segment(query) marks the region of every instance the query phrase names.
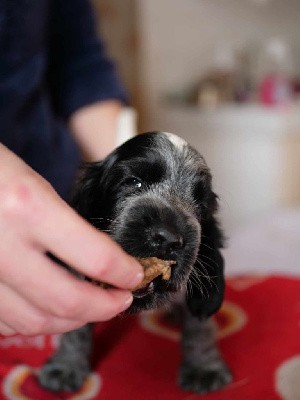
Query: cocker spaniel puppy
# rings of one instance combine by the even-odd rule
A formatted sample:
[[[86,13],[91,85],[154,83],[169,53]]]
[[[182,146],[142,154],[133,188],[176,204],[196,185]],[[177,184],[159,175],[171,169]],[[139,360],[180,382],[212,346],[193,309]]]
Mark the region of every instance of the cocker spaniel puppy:
[[[212,189],[210,172],[202,156],[182,139],[170,133],[152,132],[135,137],[119,147],[101,162],[89,164],[85,168],[73,200],[73,206],[80,214],[98,228],[106,232],[130,254],[139,258],[155,257],[165,260],[174,260],[169,281],[160,276],[156,278],[145,287],[134,292],[134,300],[128,311],[134,313],[163,306],[174,302],[181,307],[182,323],[182,362],[179,374],[179,384],[184,389],[200,393],[204,393],[221,388],[231,381],[231,374],[216,348],[212,324],[209,317],[218,310],[223,300],[224,288],[223,260],[219,249],[222,247],[223,237],[215,216],[218,207],[217,198]],[[74,390],[80,387],[90,370],[90,356],[92,349],[90,325],[62,335],[59,349],[40,371],[39,379],[42,385],[52,390]]]

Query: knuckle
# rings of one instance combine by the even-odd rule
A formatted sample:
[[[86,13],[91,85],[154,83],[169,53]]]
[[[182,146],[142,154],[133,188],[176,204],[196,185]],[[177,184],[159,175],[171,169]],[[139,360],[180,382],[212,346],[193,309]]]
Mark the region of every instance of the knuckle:
[[[36,317],[34,322],[36,330],[41,334],[47,332],[49,325],[49,318],[40,316],[38,317]]]
[[[118,315],[124,309],[120,309],[120,306],[117,306],[115,305],[110,307],[106,310],[103,310],[101,321],[108,321]]]
[[[65,296],[57,302],[54,312],[55,315],[60,318],[67,319],[75,319],[79,314],[81,309],[80,304],[81,306],[80,301],[77,296]]]
[[[16,334],[16,331],[6,326],[3,326],[3,324],[0,328],[0,334],[4,336],[12,336]]]
[[[49,322],[48,318],[45,317],[40,315],[31,315],[33,316],[27,318],[26,323],[20,326],[18,330],[20,334],[24,335],[25,336],[32,336],[47,333]]]
[[[119,309],[108,309],[110,310],[103,311],[102,316],[101,314],[101,319],[98,319],[103,322],[104,322],[108,321],[113,318],[119,314]]]
[[[32,207],[32,195],[33,191],[32,184],[29,179],[24,179],[24,178],[17,181],[10,185],[6,185],[0,189],[1,207],[1,212],[4,216],[11,217],[17,217],[18,219],[24,217],[27,213],[31,211]]]
[[[102,260],[98,258],[98,259],[91,260],[90,266],[93,277],[94,277],[99,280],[104,280],[109,276],[111,269],[111,263],[109,259]]]
[[[18,329],[18,334],[25,336],[34,336],[39,334],[38,330],[34,328],[36,327],[30,326],[23,326]]]
[[[127,307],[123,305],[125,304],[121,299],[118,301],[115,299],[109,299],[111,300],[107,303],[105,309],[104,306],[101,310],[101,315],[99,316],[99,320],[103,321],[107,321],[115,317],[123,311]]]

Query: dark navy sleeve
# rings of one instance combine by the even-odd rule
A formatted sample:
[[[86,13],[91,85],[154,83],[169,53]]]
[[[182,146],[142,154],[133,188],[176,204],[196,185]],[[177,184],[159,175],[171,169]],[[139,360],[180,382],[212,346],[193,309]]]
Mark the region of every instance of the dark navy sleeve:
[[[84,106],[98,101],[116,99],[127,101],[126,92],[120,82],[115,66],[107,56],[103,44],[96,34],[94,20],[93,11],[88,0],[51,0],[51,11],[48,62],[48,80],[54,108],[59,116],[67,118],[75,111]]]

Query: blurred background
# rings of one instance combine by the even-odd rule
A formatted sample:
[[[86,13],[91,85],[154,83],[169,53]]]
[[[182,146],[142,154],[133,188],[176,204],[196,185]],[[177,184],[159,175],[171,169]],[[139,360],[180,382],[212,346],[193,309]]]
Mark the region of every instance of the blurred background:
[[[243,264],[244,269],[252,269],[254,264],[259,266],[263,263],[275,269],[288,265],[287,269],[297,273],[300,256],[300,162],[300,41],[300,0],[92,0],[99,20],[99,29],[105,40],[109,53],[117,62],[120,74],[130,94],[131,103],[137,114],[137,128],[139,132],[157,130],[173,132],[186,139],[203,154],[212,171],[214,187],[220,198],[222,223],[229,238],[228,260],[233,272]]]

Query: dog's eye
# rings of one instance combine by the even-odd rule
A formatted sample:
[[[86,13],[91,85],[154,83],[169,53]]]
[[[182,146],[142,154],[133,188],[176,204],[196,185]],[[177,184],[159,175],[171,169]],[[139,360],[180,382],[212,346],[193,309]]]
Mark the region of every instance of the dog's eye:
[[[126,178],[125,183],[126,185],[137,188],[141,188],[142,186],[142,182],[138,178],[132,177],[127,179]]]

